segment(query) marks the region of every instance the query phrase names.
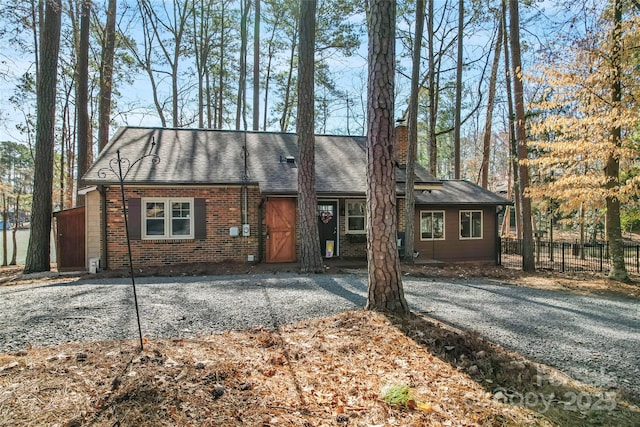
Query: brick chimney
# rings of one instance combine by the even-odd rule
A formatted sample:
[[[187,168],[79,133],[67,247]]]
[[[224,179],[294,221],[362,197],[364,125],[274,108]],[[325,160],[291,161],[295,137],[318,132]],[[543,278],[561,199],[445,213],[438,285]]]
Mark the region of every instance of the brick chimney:
[[[396,161],[398,165],[402,166],[406,166],[407,162],[408,140],[408,128],[404,121],[400,121],[395,130]]]

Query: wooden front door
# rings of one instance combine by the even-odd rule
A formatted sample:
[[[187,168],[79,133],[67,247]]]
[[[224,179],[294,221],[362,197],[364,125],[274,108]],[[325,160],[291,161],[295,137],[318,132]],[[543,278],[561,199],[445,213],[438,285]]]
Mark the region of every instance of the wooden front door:
[[[296,214],[296,204],[294,199],[288,198],[272,198],[266,200],[266,226],[267,230],[266,241],[266,262],[270,263],[285,262],[294,262],[296,259],[296,238],[295,234]]]
[[[57,212],[55,213],[57,234],[56,238],[57,248],[57,267],[59,271],[66,270],[82,270],[86,268],[85,261],[85,207],[80,207]]]

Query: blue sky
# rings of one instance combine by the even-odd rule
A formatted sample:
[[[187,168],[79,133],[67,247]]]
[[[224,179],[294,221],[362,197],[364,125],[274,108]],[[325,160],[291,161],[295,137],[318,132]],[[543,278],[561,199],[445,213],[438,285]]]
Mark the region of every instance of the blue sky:
[[[25,57],[13,47],[5,44],[0,47],[0,69],[7,78],[0,78],[0,98],[2,102],[0,106],[0,140],[24,141],[24,137],[15,129],[16,124],[23,122],[23,117],[21,112],[14,109],[7,99],[12,96],[16,80],[30,66],[31,58]],[[349,58],[337,58],[332,61],[332,67],[340,76],[338,80],[338,87],[351,93],[352,109],[362,112],[362,103],[366,94],[366,36],[357,56]],[[122,106],[129,105],[138,106],[133,111],[127,112],[126,116],[119,116],[114,119],[120,124],[155,126],[159,126],[161,121],[153,115],[145,114],[144,110],[151,105],[151,91],[147,76],[139,72],[133,85],[119,88],[124,97],[118,102]],[[397,117],[401,114],[405,107],[408,94],[408,81],[398,75],[396,79],[397,95]],[[542,10],[551,15],[557,15],[561,12],[553,12],[553,2],[545,1],[538,4],[538,10]],[[484,45],[490,37],[490,33],[473,34],[473,43],[477,45]],[[346,99],[343,106],[338,106],[333,120],[346,121]],[[548,36],[543,28],[538,28],[534,31],[539,33],[535,37],[543,37]],[[248,102],[251,106],[252,88],[250,85],[247,90]],[[352,133],[358,133],[359,129],[355,129],[352,121]],[[246,119],[251,127],[251,116]],[[250,46],[249,57],[253,53]],[[436,7],[442,2],[436,1]]]

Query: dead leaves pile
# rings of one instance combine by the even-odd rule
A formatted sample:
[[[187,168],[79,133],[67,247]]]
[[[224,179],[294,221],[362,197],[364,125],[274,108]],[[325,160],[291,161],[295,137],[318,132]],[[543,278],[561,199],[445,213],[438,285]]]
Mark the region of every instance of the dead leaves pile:
[[[197,340],[148,340],[143,352],[138,352],[134,342],[107,342],[72,344],[0,355],[0,425],[115,426],[189,426],[405,426],[546,425],[539,417],[521,408],[511,407],[498,402],[465,374],[434,356],[391,324],[384,316],[369,312],[353,311],[336,316],[282,327],[277,330],[257,329],[241,332],[230,332]],[[383,399],[383,390],[394,385],[407,386],[411,393],[412,405],[391,405]]]

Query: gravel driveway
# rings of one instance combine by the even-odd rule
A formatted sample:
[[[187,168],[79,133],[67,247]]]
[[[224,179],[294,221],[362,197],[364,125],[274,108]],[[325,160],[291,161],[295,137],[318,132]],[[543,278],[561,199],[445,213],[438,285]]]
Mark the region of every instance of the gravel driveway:
[[[503,285],[489,279],[423,279],[404,277],[405,295],[412,309],[466,330],[475,330],[484,337],[542,363],[549,364],[582,381],[599,386],[620,388],[640,397],[640,305],[636,300],[591,295],[584,296],[561,292]],[[300,276],[293,274],[262,274],[256,275],[165,278],[140,278],[136,279],[143,334],[149,337],[188,337],[261,325],[268,327],[315,317],[328,316],[347,310],[362,308],[366,300],[366,276],[356,274]],[[137,329],[130,281],[126,279],[99,279],[60,284],[29,285],[0,287],[0,352],[13,351],[30,345],[39,346],[73,341],[113,339],[137,339]]]

